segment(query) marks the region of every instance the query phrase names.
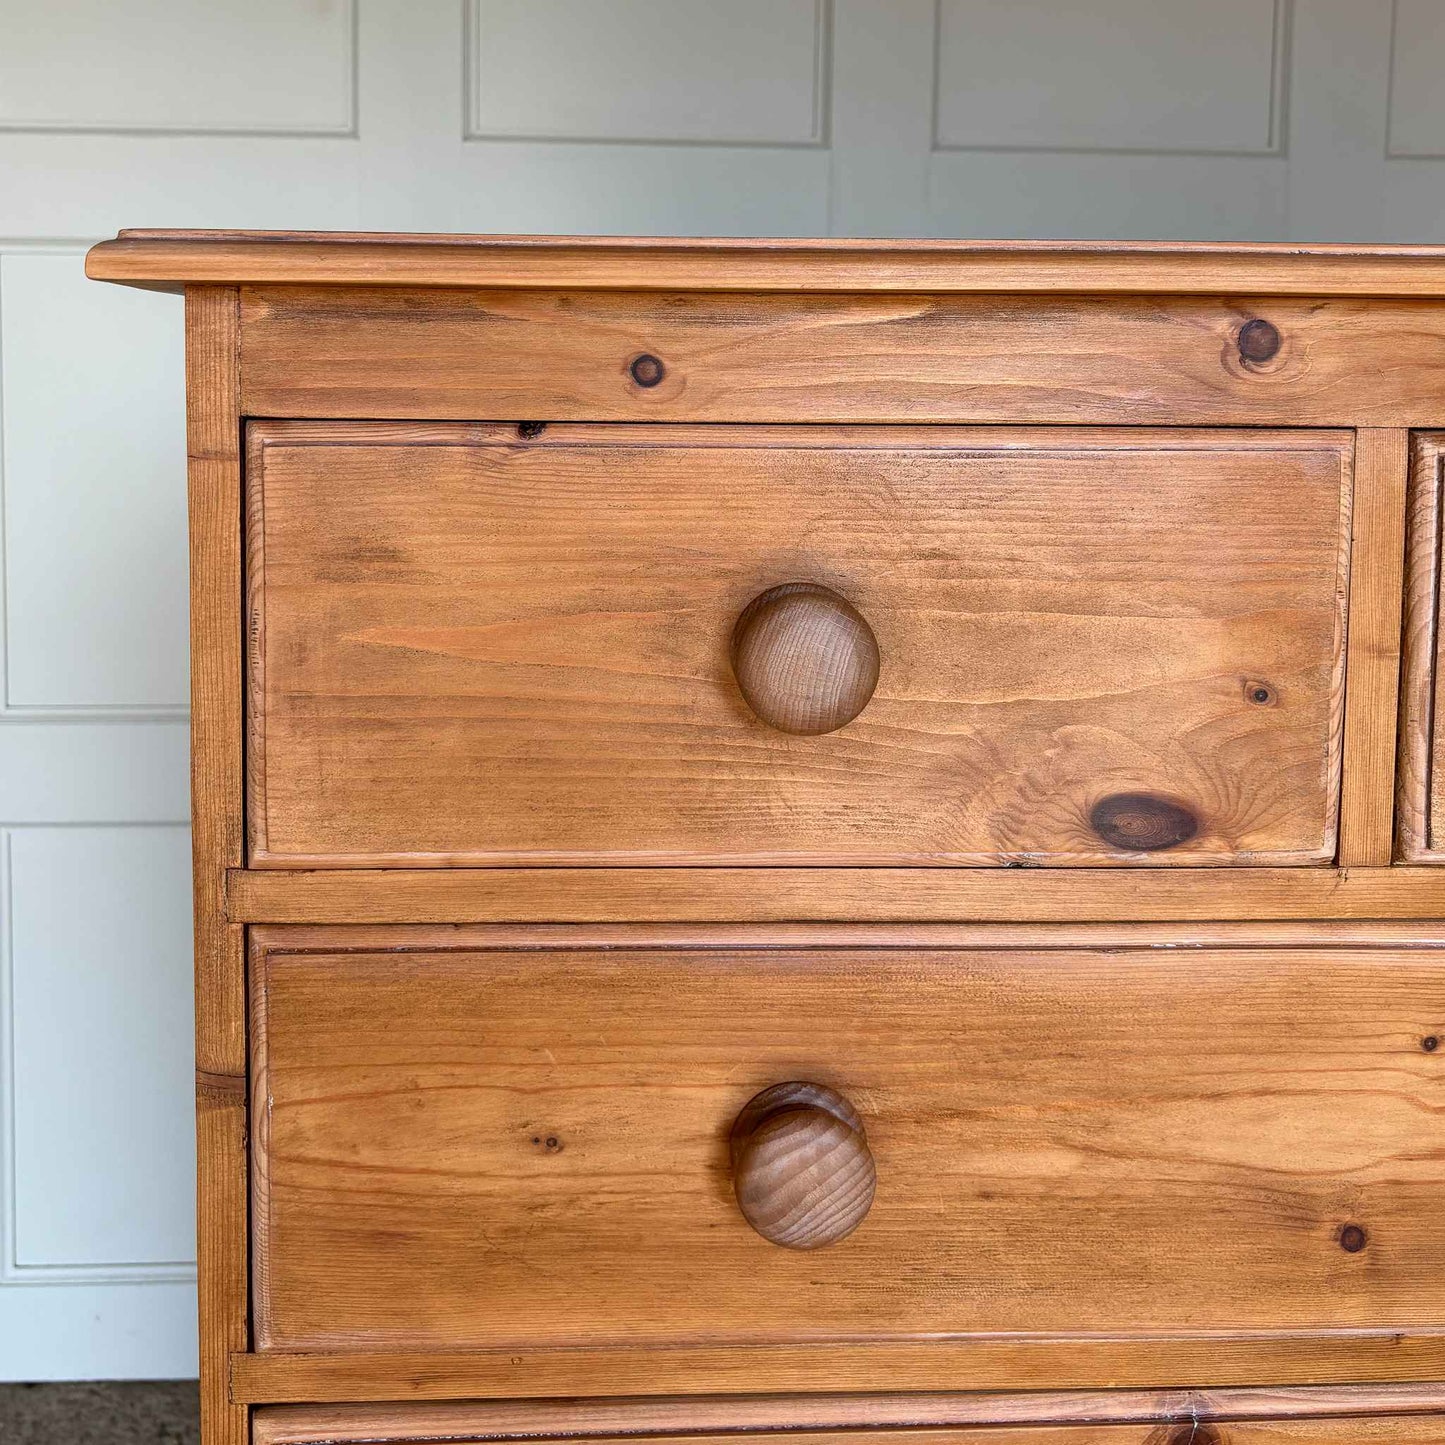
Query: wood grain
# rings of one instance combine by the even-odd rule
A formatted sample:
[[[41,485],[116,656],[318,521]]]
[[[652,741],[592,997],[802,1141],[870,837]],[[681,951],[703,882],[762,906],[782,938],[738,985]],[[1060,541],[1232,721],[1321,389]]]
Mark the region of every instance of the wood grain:
[[[254,1412],[254,1445],[305,1445],[320,1439],[340,1445],[421,1437],[475,1440],[602,1434],[615,1437],[676,1431],[938,1426],[943,1425],[1106,1424],[1392,1416],[1445,1412],[1445,1387],[1438,1385],[1376,1385],[1372,1386],[1143,1391],[1037,1392],[1010,1395],[953,1393],[943,1394],[839,1395],[494,1402],[421,1405],[317,1406],[268,1406]]]
[[[1371,1417],[1301,1421],[1274,1419],[1247,1421],[1216,1420],[1208,1423],[1184,1416],[1173,1429],[1148,1429],[1145,1424],[1107,1425],[1074,1422],[1044,1425],[976,1426],[910,1429],[903,1438],[910,1445],[1365,1445],[1375,1441],[1382,1445],[1437,1445],[1441,1437],[1439,1423],[1417,1417],[1394,1419]],[[660,1445],[733,1445],[738,1436],[727,1434],[692,1434],[658,1438]],[[899,1445],[898,1430],[861,1429],[850,1433],[846,1440],[861,1445]],[[837,1432],[800,1430],[787,1435],[799,1445],[844,1445]],[[608,1438],[589,1431],[568,1438],[599,1445]],[[374,1437],[379,1440],[437,1440],[437,1436],[402,1436],[387,1434]],[[456,1445],[463,1440],[480,1438],[473,1435],[453,1435],[439,1445]],[[324,1437],[292,1434],[286,1439],[322,1442]],[[775,1434],[756,1437],[765,1442],[778,1440]],[[257,1435],[258,1443],[278,1437]]]
[[[1445,433],[1417,433],[1412,439],[1400,719],[1400,760],[1396,798],[1399,855],[1412,862],[1445,862],[1445,847],[1437,846],[1432,833],[1438,775],[1435,766],[1437,697],[1441,678],[1439,634],[1442,462],[1445,451]]]
[[[243,817],[240,602],[241,592],[241,483],[238,366],[238,299],[234,290],[203,288],[188,292],[185,311],[189,520],[191,537],[191,761],[196,1001],[197,1232],[202,1430],[207,1445],[244,1445],[248,1413],[229,1399],[229,1355],[248,1346],[247,1297],[246,1011],[243,928],[229,921],[225,911],[226,873],[242,861]]]
[[[1345,433],[1112,430],[555,427],[536,437],[502,426],[276,422],[251,424],[252,609],[251,862],[263,866],[650,863],[1313,864],[1335,855],[1344,591],[1349,535],[1350,438]],[[761,725],[743,704],[729,671],[727,644],[739,612],[764,588],[801,576],[841,593],[868,618],[885,664],[873,701],[849,727],[823,737],[792,737]],[[1152,850],[1097,831],[1092,812],[1102,800],[1144,794],[1189,813],[1193,829]]]
[[[1436,424],[1445,370],[1445,308],[1434,303],[1256,296],[1046,296],[661,294],[443,290],[425,296],[399,288],[348,289],[279,287],[243,292],[243,394],[248,412],[269,417],[500,418],[547,421],[874,422],[1416,426]],[[1268,317],[1277,336],[1277,352],[1255,361],[1241,347],[1247,329]],[[638,385],[630,365],[643,347],[664,369],[652,386]]]
[[[237,922],[362,924],[504,922],[524,923],[637,921],[642,922],[950,922],[1438,919],[1445,916],[1445,872],[1426,867],[1379,869],[1244,869],[1226,871],[980,870],[909,868],[734,868],[614,868],[456,870],[412,869],[367,873],[350,870],[235,870],[228,882],[228,915]]]
[[[749,948],[921,948],[1030,949],[1045,944],[1052,948],[1159,948],[1175,952],[1216,946],[1260,948],[1341,946],[1433,949],[1445,944],[1445,921],[1371,921],[1363,922],[1204,922],[966,923],[753,923],[451,924],[406,926],[402,944],[395,926],[260,924],[248,930],[253,946],[288,952],[334,952],[340,942],[348,948],[424,951],[467,949],[549,950],[616,947],[695,950]]]
[[[128,229],[89,250],[85,273],[92,278],[167,290],[190,284],[402,285],[422,288],[469,286],[524,288],[807,292],[816,291],[1107,292],[1117,294],[1272,294],[1312,296],[1445,296],[1445,250],[1438,246],[1236,243],[684,238],[434,235]]]
[[[1436,1382],[1445,1377],[1445,1335],[1437,1331],[1358,1331],[1350,1332],[1122,1338],[1033,1336],[898,1343],[684,1346],[666,1350],[623,1348],[518,1349],[411,1353],[368,1351],[249,1354],[232,1357],[233,1390],[238,1399],[261,1404],[307,1400],[321,1403],[687,1394],[754,1396],[772,1391],[837,1392],[1119,1388],[1180,1389],[1351,1383]]]
[[[1430,757],[1427,805],[1429,812],[1429,845],[1431,854],[1445,856],[1445,839],[1438,837],[1440,820],[1445,819],[1445,767],[1440,766],[1445,740],[1441,735],[1438,720],[1445,716],[1445,647],[1442,643],[1439,622],[1440,595],[1437,591],[1432,664],[1429,750]],[[1438,556],[1441,543],[1438,531],[1434,545]],[[1431,469],[1438,470],[1440,464],[1436,459]]]
[[[1394,853],[1393,815],[1407,489],[1410,449],[1409,433],[1396,430],[1365,429],[1357,432],[1349,607],[1349,627],[1339,857],[1342,865],[1388,865]]]
[[[1092,1332],[1143,1346],[1157,1334],[1430,1329],[1445,1246],[1434,1116],[1445,1103],[1445,1062],[1421,1040],[1438,1030],[1445,949],[1415,948],[1024,949],[405,950],[401,929],[384,947],[291,953],[272,940],[253,962],[255,1330],[262,1351],[719,1346]],[[773,1248],[748,1229],[734,1203],[727,1134],[746,1101],[780,1079],[809,1079],[840,1091],[863,1113],[880,1185],[865,1227],[820,1255]],[[804,1374],[776,1387],[823,1388]]]

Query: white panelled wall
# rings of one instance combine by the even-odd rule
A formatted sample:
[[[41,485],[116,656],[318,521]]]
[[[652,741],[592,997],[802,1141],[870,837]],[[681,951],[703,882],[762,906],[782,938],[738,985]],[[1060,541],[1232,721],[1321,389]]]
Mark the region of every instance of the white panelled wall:
[[[107,0],[0,0],[0,924],[0,1379],[184,1375],[194,1368],[183,432],[180,301],[85,283],[84,247],[122,226],[718,234],[1445,240],[1445,0],[885,0]]]

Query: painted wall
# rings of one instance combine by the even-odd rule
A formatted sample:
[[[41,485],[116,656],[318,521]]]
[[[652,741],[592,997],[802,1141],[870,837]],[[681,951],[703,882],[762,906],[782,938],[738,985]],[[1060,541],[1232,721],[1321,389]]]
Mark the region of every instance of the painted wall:
[[[0,0],[0,915],[0,1379],[182,1375],[193,1370],[183,428],[179,300],[85,283],[79,262],[86,244],[125,225],[486,231],[1445,240],[1445,4],[1430,0],[940,0],[190,0]]]

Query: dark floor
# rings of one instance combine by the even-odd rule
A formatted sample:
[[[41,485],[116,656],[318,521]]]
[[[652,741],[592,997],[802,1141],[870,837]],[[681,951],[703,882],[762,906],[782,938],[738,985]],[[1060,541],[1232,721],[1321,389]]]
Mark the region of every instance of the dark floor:
[[[0,1384],[0,1445],[199,1445],[198,1387],[195,1381],[165,1382],[115,1382],[43,1384]]]

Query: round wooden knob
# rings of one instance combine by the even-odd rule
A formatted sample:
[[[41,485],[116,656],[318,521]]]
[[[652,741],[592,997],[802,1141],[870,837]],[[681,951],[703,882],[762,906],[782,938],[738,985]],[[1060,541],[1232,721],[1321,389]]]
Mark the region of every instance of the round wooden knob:
[[[742,1214],[756,1231],[771,1242],[791,1249],[814,1249],[840,1241],[856,1230],[868,1212],[875,1194],[876,1170],[859,1116],[845,1098],[822,1085],[792,1081],[772,1087],[755,1096],[739,1114],[730,1136],[735,1190]]]
[[[740,616],[732,637],[732,666],[744,699],[761,721],[790,734],[816,735],[834,731],[854,719],[870,701],[878,681],[880,660],[877,641],[867,622],[847,600],[823,586],[803,581],[773,587],[752,600]]]

